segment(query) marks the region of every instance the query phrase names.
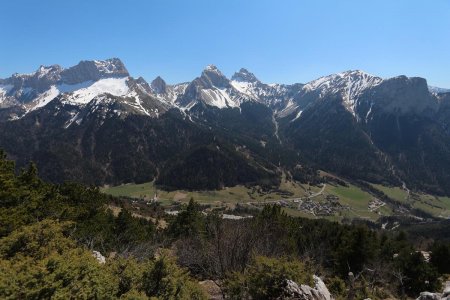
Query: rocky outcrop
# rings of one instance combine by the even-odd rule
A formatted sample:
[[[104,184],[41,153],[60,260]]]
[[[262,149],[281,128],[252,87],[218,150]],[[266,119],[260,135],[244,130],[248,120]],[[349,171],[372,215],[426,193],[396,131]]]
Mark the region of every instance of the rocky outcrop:
[[[333,299],[325,284],[319,277],[314,275],[313,277],[315,284],[314,288],[303,284],[299,285],[295,282],[291,280],[286,280],[286,285],[284,289],[283,294],[279,299],[289,299],[312,300],[331,300]]]
[[[94,251],[96,250],[92,251],[93,258],[94,256],[100,264],[102,264],[106,263],[106,258],[98,251]]]
[[[447,297],[447,299],[450,299],[450,281],[447,281],[445,284],[445,286],[443,292],[443,297]]]
[[[441,300],[442,298],[440,293],[422,292],[418,298],[416,299],[419,300]]]
[[[211,300],[222,300],[224,299],[221,288],[217,285],[217,283],[212,280],[206,280],[204,281],[200,281],[199,284],[203,291],[208,295],[208,299]]]
[[[415,300],[450,300],[450,281],[447,281],[444,285],[444,289],[442,293],[443,294],[439,293],[424,292],[420,293],[420,296]]]

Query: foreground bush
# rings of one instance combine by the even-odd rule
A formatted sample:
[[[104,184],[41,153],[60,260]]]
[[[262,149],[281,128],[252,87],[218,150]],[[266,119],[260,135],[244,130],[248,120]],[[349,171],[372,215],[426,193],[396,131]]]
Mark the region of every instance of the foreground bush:
[[[233,272],[228,278],[225,283],[225,288],[228,295],[233,299],[274,299],[282,296],[283,288],[286,280],[291,280],[299,284],[313,285],[312,275],[306,266],[298,260],[290,261],[286,259],[278,259],[259,256],[255,258],[249,267],[243,272]]]
[[[71,230],[71,223],[61,223],[51,220],[45,220],[29,226],[25,226],[0,240],[0,299],[50,299],[115,299],[119,298],[132,299],[147,299],[152,296],[156,299],[206,299],[198,284],[193,281],[185,270],[178,267],[172,258],[165,256],[155,260],[146,261],[139,263],[132,259],[119,259],[100,264],[91,252],[77,246],[75,242],[68,235]]]

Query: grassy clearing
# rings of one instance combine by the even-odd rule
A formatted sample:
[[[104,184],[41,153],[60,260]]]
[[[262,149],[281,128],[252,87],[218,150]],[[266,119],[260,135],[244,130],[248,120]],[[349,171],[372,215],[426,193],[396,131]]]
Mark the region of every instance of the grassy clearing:
[[[433,215],[448,218],[450,217],[450,198],[446,197],[440,197],[424,194],[415,194],[413,206],[415,208],[420,209]]]
[[[349,206],[351,209],[348,211],[342,211],[342,217],[353,218],[369,219],[375,221],[382,216],[388,216],[393,214],[392,208],[387,205],[382,206],[374,211],[369,211],[368,207],[370,202],[374,199],[374,196],[367,192],[354,185],[350,184],[348,187],[342,186],[336,186],[328,185],[324,193],[325,194],[335,195],[339,197],[339,202],[343,205]]]
[[[356,210],[367,210],[369,202],[372,200],[373,196],[368,193],[363,191],[357,187],[353,185],[349,185],[349,187],[327,185],[327,186],[324,192],[326,194],[335,195],[339,197],[341,204],[350,206]]]
[[[375,188],[381,191],[389,197],[401,203],[405,203],[408,201],[407,198],[407,192],[403,189],[400,187],[390,187],[377,184],[372,184]]]
[[[420,193],[416,193],[412,192],[408,200],[407,192],[400,187],[392,187],[384,186],[376,184],[372,184],[375,188],[381,191],[388,196],[393,199],[401,203],[406,203],[410,204],[414,208],[422,210],[433,215],[437,217],[450,218],[450,197],[440,197],[427,194]]]

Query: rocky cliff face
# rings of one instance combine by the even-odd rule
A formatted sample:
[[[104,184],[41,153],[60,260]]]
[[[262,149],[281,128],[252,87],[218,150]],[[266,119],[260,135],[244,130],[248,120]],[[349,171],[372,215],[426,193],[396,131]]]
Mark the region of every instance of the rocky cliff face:
[[[415,77],[409,78],[404,76],[397,77],[385,80],[378,85],[367,90],[361,97],[361,102],[370,103],[371,105],[375,105],[385,112],[398,115],[402,115],[410,113],[421,114],[426,112],[431,113],[436,111],[438,107],[438,103],[436,97],[429,92],[426,80],[422,78]],[[360,115],[360,117],[364,117],[364,115]]]
[[[102,78],[121,77],[126,77],[130,75],[121,60],[117,58],[113,58],[102,61],[82,61],[77,65],[73,67],[66,69],[61,72],[61,76],[62,82],[71,85],[80,83],[88,81],[96,81]]]
[[[15,74],[10,78],[5,81],[9,83],[13,86],[15,90],[26,89],[32,89],[39,93],[47,90],[49,86],[56,83],[61,80],[61,73],[63,69],[58,65],[53,65],[51,66],[41,66],[34,73],[21,75],[19,74]]]

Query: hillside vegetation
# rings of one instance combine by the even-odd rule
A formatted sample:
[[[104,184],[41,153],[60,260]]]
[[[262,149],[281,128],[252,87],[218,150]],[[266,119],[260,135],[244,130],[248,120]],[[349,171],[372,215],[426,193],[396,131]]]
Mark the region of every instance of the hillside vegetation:
[[[150,218],[135,217],[123,207],[117,215],[107,208],[110,203],[121,205],[120,200],[104,194],[95,188],[68,183],[57,185],[46,183],[40,179],[33,164],[16,175],[13,162],[6,160],[5,154],[0,154],[0,299],[65,299],[73,297],[84,299],[206,299],[206,295],[200,284],[206,280],[215,282],[221,294],[233,299],[272,299],[283,296],[286,280],[294,281],[300,284],[311,284],[313,275],[320,275],[336,298],[343,299],[347,297],[381,299],[388,297],[399,298],[408,295],[415,298],[423,290],[441,291],[440,276],[450,272],[450,245],[437,241],[430,242],[431,257],[429,263],[404,233],[372,230],[363,225],[342,225],[324,220],[311,220],[287,216],[278,205],[267,205],[255,217],[238,220],[225,220],[214,210],[205,215],[194,200],[183,206],[177,216],[166,216],[158,205],[153,206],[154,218],[164,218],[168,225],[163,228],[155,226]],[[106,258],[101,258],[97,252],[94,257],[92,250],[101,252]],[[351,271],[355,277],[348,277]]]

